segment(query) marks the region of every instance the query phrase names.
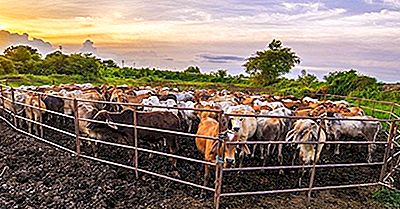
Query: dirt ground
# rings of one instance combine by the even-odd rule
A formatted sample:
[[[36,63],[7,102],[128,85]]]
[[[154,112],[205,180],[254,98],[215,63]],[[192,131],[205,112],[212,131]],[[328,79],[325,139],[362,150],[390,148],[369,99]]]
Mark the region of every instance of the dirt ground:
[[[200,190],[160,178],[142,174],[136,179],[132,170],[81,159],[36,140],[20,134],[8,127],[5,123],[0,122],[0,172],[4,171],[0,177],[0,208],[213,208],[213,198],[211,193],[205,198],[199,198]],[[313,192],[311,205],[307,206],[305,193],[299,193],[221,198],[221,208],[359,208],[383,208],[383,205],[372,198],[372,192],[378,188],[347,189]],[[255,191],[271,189],[296,188],[298,176],[297,172],[287,172],[283,175],[279,175],[277,171],[260,171],[258,172],[225,172],[223,192],[244,191]],[[320,186],[344,184],[360,182],[372,182],[378,178],[381,166],[374,167],[327,169],[317,169],[315,185]],[[334,156],[331,150],[324,151],[322,158],[322,163],[347,162],[365,162],[366,156],[366,147],[358,148],[347,148],[343,146],[341,156]],[[171,176],[175,173],[168,159],[163,157],[150,157],[143,152],[139,158],[139,167]],[[178,171],[182,179],[201,184],[203,177],[203,168],[200,164],[178,161]],[[125,150],[101,146],[99,152],[100,158],[128,164],[128,152]],[[74,150],[74,139],[45,129],[45,138]],[[179,155],[202,158],[195,148],[194,139],[182,138]],[[259,159],[252,159],[246,158],[244,164],[250,166],[259,165]],[[378,147],[375,161],[382,158],[383,149]],[[83,144],[83,153],[91,154],[89,146]],[[308,187],[308,177],[303,180],[303,187]],[[210,179],[210,188],[215,179]]]

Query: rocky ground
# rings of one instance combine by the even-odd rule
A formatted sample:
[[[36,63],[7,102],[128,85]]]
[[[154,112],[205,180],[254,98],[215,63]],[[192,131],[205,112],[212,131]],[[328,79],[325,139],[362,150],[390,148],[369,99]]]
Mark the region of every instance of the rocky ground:
[[[213,200],[211,192],[206,198],[199,198],[200,190],[167,180],[142,174],[136,179],[133,170],[108,165],[83,159],[78,159],[74,156],[12,130],[5,123],[0,122],[0,208],[213,208]],[[287,172],[281,176],[276,171],[241,172],[224,172],[224,192],[241,191],[254,191],[297,187],[297,172]],[[372,198],[372,192],[378,188],[346,189],[314,192],[311,203],[310,208],[383,208],[383,205]],[[222,198],[221,208],[307,208],[305,193],[292,193],[287,194]],[[372,181],[378,178],[381,166],[372,167],[331,169],[317,169],[315,185],[320,186]],[[333,156],[332,151],[324,151],[322,159],[323,163],[346,162],[365,162],[366,154],[366,147],[359,148],[348,148],[343,146],[341,156]],[[167,158],[159,157],[150,157],[146,154],[140,154],[139,166],[143,168],[172,176],[175,172]],[[201,184],[203,173],[203,168],[200,164],[178,161],[178,171],[182,179]],[[99,153],[101,158],[128,164],[128,154],[125,150],[101,146]],[[192,139],[182,139],[179,155],[196,157],[201,160]],[[45,130],[46,138],[70,148],[74,148],[74,139],[60,135],[49,130]],[[245,165],[257,165],[259,159],[245,159]],[[378,152],[375,156],[375,160],[381,160],[383,149],[378,147]],[[92,153],[84,143],[83,153]],[[304,186],[308,186],[308,178],[304,178]],[[210,188],[214,180],[210,179]]]

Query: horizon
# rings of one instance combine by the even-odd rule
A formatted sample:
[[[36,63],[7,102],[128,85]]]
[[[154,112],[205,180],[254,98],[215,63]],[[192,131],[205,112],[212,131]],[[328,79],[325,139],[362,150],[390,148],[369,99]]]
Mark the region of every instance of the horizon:
[[[400,42],[400,0],[390,0],[324,1],[316,2],[293,0],[283,2],[277,1],[261,1],[257,0],[247,1],[234,0],[222,2],[205,1],[201,2],[191,1],[175,2],[157,1],[150,2],[130,1],[80,1],[76,0],[66,2],[59,0],[34,2],[28,1],[0,0],[0,48],[1,52],[10,45],[28,45],[38,49],[41,54],[45,55],[56,50],[62,45],[62,53],[90,52],[102,59],[112,59],[120,65],[125,59],[125,66],[146,67],[161,69],[182,70],[191,65],[197,66],[205,73],[219,69],[226,69],[231,74],[246,74],[242,65],[246,58],[265,48],[272,39],[280,39],[284,46],[292,48],[301,59],[301,64],[297,66],[285,77],[296,78],[302,69],[320,78],[332,71],[356,69],[360,74],[374,77],[385,83],[396,83],[400,81],[399,65],[400,45],[394,43]]]

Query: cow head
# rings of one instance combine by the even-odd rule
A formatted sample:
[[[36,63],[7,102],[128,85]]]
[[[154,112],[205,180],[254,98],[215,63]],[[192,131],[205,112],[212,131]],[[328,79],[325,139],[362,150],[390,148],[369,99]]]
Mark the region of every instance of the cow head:
[[[233,116],[235,117],[231,117],[230,120],[231,130],[233,130],[235,132],[239,132],[241,127],[242,127],[242,124],[245,118],[243,117]]]
[[[225,145],[224,156],[224,160],[223,158],[224,166],[225,168],[229,167],[233,167],[235,164],[236,163],[235,156],[237,149],[238,146],[235,144],[227,144],[225,143],[221,145],[220,149],[221,153]],[[224,142],[237,142],[239,139],[238,134],[228,130],[222,133],[224,140]],[[216,152],[218,143],[218,141],[215,141],[213,145],[211,150],[212,152]],[[248,149],[247,145],[244,146]]]
[[[115,125],[110,122],[113,122],[110,116],[108,111],[104,110],[100,110],[102,111],[98,111],[93,117],[92,120],[101,121],[106,122],[106,125],[113,129],[117,130],[118,128],[119,127]],[[103,124],[93,122],[89,122],[86,127],[93,130],[94,129],[102,125]]]

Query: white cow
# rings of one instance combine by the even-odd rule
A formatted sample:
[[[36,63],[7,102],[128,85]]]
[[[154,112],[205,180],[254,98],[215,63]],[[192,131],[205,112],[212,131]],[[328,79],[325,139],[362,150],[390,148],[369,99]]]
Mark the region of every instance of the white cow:
[[[286,141],[299,142],[326,142],[326,136],[325,131],[321,128],[319,126],[315,121],[308,119],[300,119],[295,122],[293,129],[288,132],[286,139]],[[302,162],[303,166],[301,175],[299,179],[299,186],[301,186],[301,180],[304,174],[304,165],[316,161],[316,162],[320,159],[320,155],[323,148],[325,144],[319,144],[318,146],[315,144],[297,144],[297,148],[299,151],[299,158]],[[294,164],[295,155],[294,154],[292,164]]]
[[[374,119],[373,117],[367,116],[352,116],[346,117],[338,113],[334,113],[330,114],[326,113],[327,117],[354,119],[356,120],[325,120],[325,124],[326,130],[328,134],[332,134],[334,136],[334,140],[339,140],[343,136],[357,137],[360,136],[371,142],[375,142],[381,126],[379,121],[360,121],[357,119]],[[372,163],[372,154],[375,149],[375,144],[368,144],[368,157],[367,161]],[[335,150],[335,154],[340,154],[340,147],[338,143]]]
[[[231,123],[231,130],[233,130],[235,134],[239,139],[237,139],[241,142],[246,142],[246,141],[254,136],[256,132],[257,128],[257,122],[256,117],[248,117],[234,116],[230,116],[229,119]],[[237,105],[239,106],[234,106],[228,110],[227,114],[236,114],[255,115],[254,111],[251,107],[247,106],[253,111],[249,111],[246,105]],[[239,155],[240,162],[239,167],[243,166],[242,165],[242,162],[245,154],[250,154],[250,151],[247,145],[248,144],[242,144],[241,146],[240,144],[241,150],[241,151]]]

